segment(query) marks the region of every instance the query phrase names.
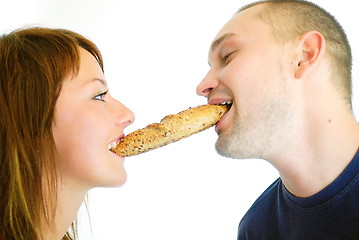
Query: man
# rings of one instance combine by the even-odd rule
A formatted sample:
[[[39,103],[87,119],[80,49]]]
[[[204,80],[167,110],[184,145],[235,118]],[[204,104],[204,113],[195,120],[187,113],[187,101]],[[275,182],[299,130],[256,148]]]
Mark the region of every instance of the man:
[[[209,104],[229,103],[233,106],[215,127],[219,137],[215,147],[221,155],[233,158],[262,158],[271,163],[279,172],[280,176],[257,200],[248,211],[239,224],[238,239],[306,239],[359,239],[359,126],[352,112],[351,105],[351,51],[346,36],[338,22],[324,10],[313,4],[302,1],[269,1],[254,3],[243,8],[224,25],[213,41],[209,51],[210,71],[196,89],[198,94],[207,97]]]

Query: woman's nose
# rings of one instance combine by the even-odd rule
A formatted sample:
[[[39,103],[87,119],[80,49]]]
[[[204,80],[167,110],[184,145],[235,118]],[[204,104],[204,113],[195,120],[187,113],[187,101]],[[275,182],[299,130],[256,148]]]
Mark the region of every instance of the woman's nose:
[[[205,77],[199,84],[196,89],[196,93],[200,96],[208,97],[212,90],[216,88],[219,84],[218,80],[215,80],[217,79],[213,77],[213,73],[210,70]]]
[[[135,119],[135,115],[134,114],[131,110],[121,103],[119,101],[115,100],[117,102],[116,113],[116,124],[120,125],[123,128],[125,128],[133,123]]]
[[[125,110],[124,117],[125,115],[124,119],[121,124],[124,128],[130,125],[134,122],[135,118],[135,116],[133,112],[128,108],[124,106]]]

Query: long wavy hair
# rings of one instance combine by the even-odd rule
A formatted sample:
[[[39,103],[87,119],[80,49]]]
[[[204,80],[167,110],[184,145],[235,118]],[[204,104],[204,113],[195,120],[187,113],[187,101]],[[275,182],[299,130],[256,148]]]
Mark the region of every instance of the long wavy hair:
[[[42,239],[41,230],[45,226],[54,229],[54,218],[57,200],[57,166],[54,156],[56,149],[52,133],[55,106],[63,81],[71,75],[78,73],[80,64],[79,47],[86,49],[96,58],[103,72],[103,61],[100,52],[94,43],[82,36],[69,30],[34,27],[15,30],[0,37],[0,176],[0,239],[13,240],[35,240]],[[75,220],[63,239],[77,239],[77,233]]]

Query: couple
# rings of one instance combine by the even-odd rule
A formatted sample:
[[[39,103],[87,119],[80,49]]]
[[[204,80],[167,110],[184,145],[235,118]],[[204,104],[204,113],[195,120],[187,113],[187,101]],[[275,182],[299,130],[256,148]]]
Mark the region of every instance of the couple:
[[[328,13],[316,5],[303,1],[268,0],[254,3],[241,8],[220,30],[211,43],[208,58],[210,69],[197,88],[198,95],[206,97],[211,105],[229,101],[233,102],[231,109],[216,126],[218,137],[216,149],[223,156],[239,159],[260,158],[267,160],[279,171],[280,176],[255,202],[240,222],[237,239],[359,239],[359,125],[352,113],[351,96],[351,51],[346,36],[338,22]],[[76,214],[88,191],[94,187],[120,186],[126,182],[126,174],[123,164],[124,158],[108,151],[108,146],[118,141],[125,128],[134,121],[134,113],[111,96],[103,72],[104,67],[101,53],[93,43],[79,34],[66,30],[39,28],[30,28],[15,31],[0,38],[0,106],[1,158],[0,239],[76,239]]]

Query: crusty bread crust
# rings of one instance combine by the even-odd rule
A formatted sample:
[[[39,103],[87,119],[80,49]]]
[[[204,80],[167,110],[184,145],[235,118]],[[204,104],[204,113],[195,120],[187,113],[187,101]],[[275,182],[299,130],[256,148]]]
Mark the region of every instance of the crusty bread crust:
[[[115,149],[110,149],[119,155],[124,156],[131,156],[146,152],[150,150],[158,148],[209,128],[216,124],[229,109],[229,107],[225,105],[203,105],[196,107],[187,109],[176,114],[166,116],[158,123],[151,124],[144,128],[135,131],[127,135],[118,145]]]

